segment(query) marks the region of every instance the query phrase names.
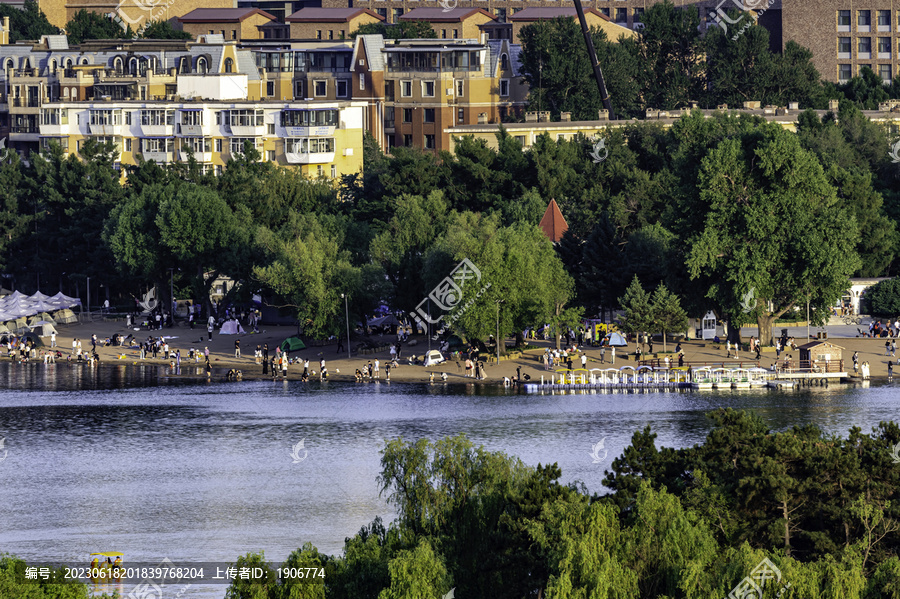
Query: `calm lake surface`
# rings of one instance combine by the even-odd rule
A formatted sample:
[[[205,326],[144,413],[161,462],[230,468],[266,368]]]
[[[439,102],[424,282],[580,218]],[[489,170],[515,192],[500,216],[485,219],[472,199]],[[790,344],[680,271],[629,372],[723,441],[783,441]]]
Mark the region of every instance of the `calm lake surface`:
[[[86,566],[92,551],[123,551],[127,563],[157,563],[165,557],[175,562],[231,562],[246,552],[264,550],[267,558],[278,563],[307,541],[326,553],[340,554],[345,539],[380,515],[387,523],[395,513],[378,494],[379,453],[386,439],[433,439],[465,432],[476,444],[519,457],[529,465],[558,462],[565,482],[581,480],[591,492],[602,492],[603,473],[630,442],[631,434],[649,424],[658,435],[657,446],[681,447],[701,442],[710,427],[703,414],[719,406],[756,410],[773,430],[810,423],[843,436],[852,425],[869,432],[879,421],[897,419],[898,387],[887,385],[864,387],[840,386],[788,392],[773,391],[522,394],[496,387],[371,383],[314,383],[257,381],[197,383],[161,378],[155,367],[106,366],[95,372],[84,366],[1,363],[0,368],[0,438],[6,438],[0,461],[0,549],[33,562],[60,562]],[[224,597],[224,585],[192,585],[185,597]],[[594,464],[592,447],[602,439],[609,456]]]

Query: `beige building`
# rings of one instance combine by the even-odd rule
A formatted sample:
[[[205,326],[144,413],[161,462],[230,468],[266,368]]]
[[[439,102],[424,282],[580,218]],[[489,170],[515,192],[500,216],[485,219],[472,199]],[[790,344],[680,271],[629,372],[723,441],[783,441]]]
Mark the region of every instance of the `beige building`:
[[[370,10],[358,8],[318,8],[311,7],[302,9],[287,17],[285,21],[290,24],[290,38],[297,40],[339,40],[350,39],[350,34],[356,31],[360,25],[382,22],[383,18]]]
[[[527,88],[519,71],[519,54],[522,49],[506,40],[430,39],[403,40],[386,43],[382,36],[362,35],[355,40],[351,71],[354,75],[353,92],[355,99],[368,98],[367,128],[386,151],[398,146],[417,147],[436,152],[451,148],[451,138],[446,129],[458,125],[502,122],[521,114],[526,104]]]
[[[238,0],[168,0],[164,1],[132,0],[37,0],[39,7],[45,14],[51,24],[61,29],[82,9],[103,15],[115,14],[123,27],[128,26],[137,31],[151,21],[168,21],[177,24],[176,19],[198,8],[235,8]]]
[[[512,39],[521,44],[520,33],[523,27],[539,22],[551,20],[561,17],[577,19],[577,13],[574,7],[563,7],[539,8],[526,8],[507,18],[512,24]],[[636,32],[622,25],[612,22],[608,16],[595,9],[586,9],[584,13],[586,22],[589,28],[595,28],[604,31],[610,41],[618,41],[620,37],[631,38],[637,36]]]
[[[254,40],[263,38],[261,27],[276,21],[276,17],[259,9],[251,8],[198,8],[178,18],[182,30],[191,34],[195,40],[198,36],[218,34],[222,35],[224,40],[233,41]]]
[[[418,21],[428,23],[434,30],[440,39],[481,39],[482,26],[497,19],[481,8],[456,8],[449,10],[438,8],[416,8],[399,17],[399,21]]]

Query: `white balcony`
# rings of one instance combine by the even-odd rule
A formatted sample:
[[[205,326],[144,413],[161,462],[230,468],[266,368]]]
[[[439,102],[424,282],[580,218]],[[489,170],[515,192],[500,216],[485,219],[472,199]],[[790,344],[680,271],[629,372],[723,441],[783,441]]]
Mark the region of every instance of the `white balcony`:
[[[66,136],[70,135],[70,125],[66,124],[40,124],[40,133],[44,136],[52,136],[56,137],[61,136]]]
[[[123,136],[123,126],[120,124],[90,124],[89,127],[90,134],[94,135],[109,136]]]
[[[209,135],[208,127],[205,129],[203,125],[192,125],[181,124],[179,127],[179,135],[184,136],[188,136],[197,137]]]
[[[169,124],[153,125],[145,125],[140,125],[141,135],[144,137],[170,137],[174,135],[175,126]]]
[[[231,134],[236,137],[261,137],[265,135],[267,128],[265,124],[261,125],[232,125],[228,126],[228,129]]]
[[[193,155],[195,160],[200,163],[208,163],[212,162],[213,152],[194,152]],[[187,162],[188,160],[189,153],[182,150],[181,149],[178,153],[179,161],[183,162]]]
[[[145,161],[153,161],[157,163],[168,163],[173,161],[174,157],[174,152],[169,152],[161,151],[155,152],[147,151],[143,151],[141,154]]]
[[[328,137],[333,136],[336,127],[332,126],[295,127],[291,126],[285,126],[284,129],[285,133],[284,137]]]
[[[287,152],[284,154],[286,162],[293,164],[324,164],[334,162],[335,156],[335,152],[321,153],[299,153]]]

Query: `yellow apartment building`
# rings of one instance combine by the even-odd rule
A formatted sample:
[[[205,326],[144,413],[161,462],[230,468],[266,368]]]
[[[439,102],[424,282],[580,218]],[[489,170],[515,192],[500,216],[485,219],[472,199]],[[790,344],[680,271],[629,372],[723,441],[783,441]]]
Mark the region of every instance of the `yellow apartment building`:
[[[456,8],[449,10],[438,8],[416,8],[400,16],[398,21],[416,21],[428,23],[434,30],[440,39],[481,39],[481,26],[497,19],[486,11],[480,8]]]
[[[295,40],[349,40],[351,34],[361,25],[382,22],[384,18],[370,10],[358,8],[325,8],[307,7],[295,12],[286,18],[285,22],[290,24],[290,37]]]
[[[261,27],[277,20],[275,16],[255,8],[197,8],[177,19],[182,30],[191,34],[194,39],[202,35],[220,34],[226,41],[258,40],[263,38]]]

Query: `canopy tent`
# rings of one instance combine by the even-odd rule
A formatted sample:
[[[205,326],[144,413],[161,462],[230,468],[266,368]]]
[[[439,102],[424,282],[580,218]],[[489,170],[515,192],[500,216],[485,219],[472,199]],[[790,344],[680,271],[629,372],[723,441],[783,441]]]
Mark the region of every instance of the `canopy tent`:
[[[306,349],[304,342],[298,336],[294,335],[285,339],[280,345],[280,349],[284,352],[298,351],[299,350]]]
[[[45,301],[51,298],[50,297],[44,294],[39,291],[37,291],[32,295],[27,298],[31,301]]]
[[[27,332],[21,335],[20,340],[23,342],[30,340],[32,341],[33,347],[43,347],[44,344],[40,337],[33,332]]]
[[[368,320],[368,325],[374,327],[398,326],[401,325],[399,321],[394,315],[390,314],[385,316]]]
[[[627,345],[625,338],[621,334],[617,332],[612,332],[609,337],[609,345],[612,346],[622,347]]]
[[[46,300],[58,309],[61,308],[70,308],[76,306],[81,306],[82,304],[81,300],[77,298],[73,298],[65,295],[61,292],[60,292]]]

